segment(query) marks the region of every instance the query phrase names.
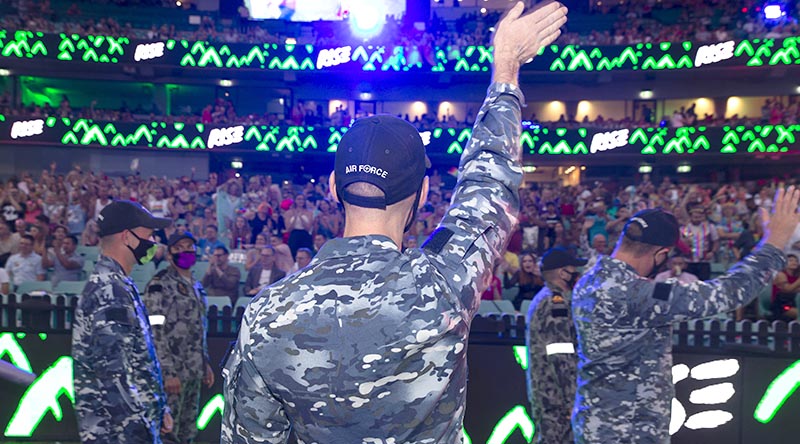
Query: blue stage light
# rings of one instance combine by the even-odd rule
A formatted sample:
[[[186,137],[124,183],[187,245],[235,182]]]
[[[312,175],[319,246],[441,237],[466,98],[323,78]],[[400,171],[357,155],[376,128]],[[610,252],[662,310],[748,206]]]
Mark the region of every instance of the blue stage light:
[[[383,2],[373,2],[369,0],[359,1],[354,3],[349,12],[349,20],[351,31],[356,37],[367,38],[380,34],[385,22],[386,9]]]

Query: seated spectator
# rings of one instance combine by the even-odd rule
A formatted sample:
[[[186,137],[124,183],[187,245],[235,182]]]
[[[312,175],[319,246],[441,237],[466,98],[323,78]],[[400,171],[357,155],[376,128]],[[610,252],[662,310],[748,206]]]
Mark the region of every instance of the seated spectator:
[[[675,256],[670,258],[667,264],[668,270],[658,273],[655,278],[655,282],[665,282],[671,280],[675,280],[678,282],[687,284],[692,282],[699,281],[698,277],[686,270],[688,266],[686,259],[680,256]]]
[[[796,297],[799,290],[800,292],[800,263],[797,256],[793,255],[788,255],[786,269],[778,273],[773,282],[771,304],[771,308],[772,314],[775,320],[790,321],[798,319],[798,310],[796,306]]]
[[[328,240],[328,239],[325,235],[321,233],[317,233],[314,237],[313,246],[313,252],[315,256],[318,253],[322,247]],[[408,239],[412,238],[409,234]],[[414,242],[416,243],[416,238],[414,238]]]
[[[11,229],[7,223],[0,221],[0,257],[6,257],[6,258],[12,254],[17,253],[19,248],[20,234],[11,232]]]
[[[218,230],[216,225],[207,225],[205,232],[205,237],[200,239],[197,246],[197,254],[205,260],[210,260],[214,250],[221,247],[225,247],[224,243],[218,239]]]
[[[55,285],[62,281],[81,281],[83,272],[84,258],[76,252],[78,241],[74,235],[68,235],[62,239],[54,239],[52,247],[48,249],[47,257],[42,259],[43,265],[47,268],[53,267],[52,283]]]
[[[239,269],[233,266],[228,263],[229,251],[223,246],[219,246],[214,249],[210,259],[210,264],[205,275],[202,279],[202,283],[207,292],[211,296],[229,296],[231,299],[231,303],[235,305],[236,299],[238,296],[238,290],[241,273]]]
[[[12,254],[7,261],[5,269],[9,276],[11,282],[16,289],[22,282],[38,281],[45,281],[45,271],[42,267],[41,256],[33,252],[34,240],[30,234],[24,234],[20,240],[19,245],[19,253]]]
[[[259,233],[255,238],[255,245],[247,251],[245,263],[245,270],[249,271],[261,261],[260,256],[261,252],[264,247],[268,245],[268,235],[264,233]]]
[[[535,257],[532,253],[523,253],[520,257],[520,269],[516,270],[510,275],[506,269],[504,272],[504,288],[509,289],[515,287],[519,289],[518,293],[512,302],[516,311],[520,311],[523,300],[532,300],[539,290],[545,285]]]
[[[493,268],[493,272],[491,281],[489,285],[486,289],[481,296],[481,300],[490,300],[497,301],[502,300],[502,285],[500,280],[498,276],[498,271],[500,264],[498,260]]]
[[[244,289],[245,294],[249,296],[255,296],[262,289],[276,282],[286,276],[286,273],[277,268],[275,261],[275,251],[270,245],[260,249],[260,260],[258,264],[249,270]]]
[[[295,262],[292,268],[292,272],[295,272],[304,268],[309,264],[313,256],[311,249],[303,247],[298,249],[298,250],[295,256]]]

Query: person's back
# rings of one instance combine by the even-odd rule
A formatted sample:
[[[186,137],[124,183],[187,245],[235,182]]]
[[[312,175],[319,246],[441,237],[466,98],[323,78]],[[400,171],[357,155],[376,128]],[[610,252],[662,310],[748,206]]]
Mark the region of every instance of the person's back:
[[[225,368],[225,406],[222,429],[222,443],[264,442],[285,443],[292,429],[299,442],[338,443],[394,442],[399,443],[461,443],[466,394],[468,331],[491,274],[493,261],[497,260],[516,221],[521,179],[519,135],[523,97],[517,85],[517,67],[558,35],[566,10],[556,3],[540,8],[538,12],[519,19],[523,8],[520,2],[497,29],[494,79],[462,159],[453,202],[440,225],[420,250],[399,251],[403,235],[413,223],[428,190],[425,168],[430,167],[419,132],[407,122],[391,116],[376,116],[358,120],[339,142],[331,188],[348,215],[344,238],[328,240],[308,267],[260,293],[247,307],[237,342]],[[530,38],[521,30],[539,28],[542,36]]]

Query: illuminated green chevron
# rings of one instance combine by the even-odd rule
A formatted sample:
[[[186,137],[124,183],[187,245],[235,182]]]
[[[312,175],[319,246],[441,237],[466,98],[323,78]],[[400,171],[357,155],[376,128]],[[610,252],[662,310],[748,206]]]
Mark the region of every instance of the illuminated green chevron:
[[[23,370],[32,373],[32,369],[26,354],[12,333],[8,332],[0,333],[0,359],[8,355],[11,363]]]
[[[217,394],[211,398],[201,410],[196,423],[197,429],[201,431],[206,429],[212,418],[217,414],[223,415],[224,403],[224,398],[222,394]]]
[[[5,437],[17,437],[30,438],[49,410],[57,421],[62,421],[63,415],[59,401],[60,395],[66,395],[71,402],[75,402],[75,394],[73,382],[72,358],[68,356],[62,356],[50,367],[44,371],[28,389],[23,396],[5,431]]]
[[[505,443],[516,429],[519,429],[528,444],[532,441],[535,430],[535,427],[524,406],[518,405],[510,410],[498,423],[495,427],[486,443],[489,444],[501,444]]]
[[[800,387],[800,361],[796,361],[775,378],[772,383],[768,386],[762,398],[759,402],[754,413],[754,418],[760,422],[766,424],[770,422],[781,408],[789,397]]]

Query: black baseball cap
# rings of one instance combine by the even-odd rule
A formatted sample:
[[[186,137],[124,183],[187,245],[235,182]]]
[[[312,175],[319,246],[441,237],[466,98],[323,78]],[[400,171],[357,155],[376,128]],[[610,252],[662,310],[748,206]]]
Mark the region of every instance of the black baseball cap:
[[[547,271],[569,266],[575,266],[577,267],[584,266],[588,263],[587,259],[578,258],[568,250],[561,248],[551,248],[544,253],[541,260],[541,271]]]
[[[190,239],[196,246],[197,242],[195,237],[188,231],[182,234],[176,232],[169,236],[167,243],[168,247],[172,247],[180,241],[184,239]]]
[[[420,189],[427,169],[432,165],[425,152],[425,146],[417,129],[405,120],[389,115],[376,115],[357,120],[343,136],[337,148],[335,162],[335,178],[337,194],[341,200],[360,207],[384,209],[414,194]],[[375,186],[383,191],[385,197],[369,197],[356,195],[344,190],[349,185],[358,182],[365,182]]]
[[[623,229],[623,235],[635,241],[651,245],[666,247],[673,247],[677,243],[679,236],[679,225],[677,220],[674,215],[661,208],[641,210],[633,215],[626,223]],[[631,225],[636,225],[641,233],[640,236],[630,232]]]
[[[162,229],[171,225],[172,221],[169,219],[155,217],[145,208],[140,203],[123,200],[115,200],[102,209],[97,218],[99,230],[99,236],[103,237],[115,234],[130,229],[141,227],[153,229]]]

